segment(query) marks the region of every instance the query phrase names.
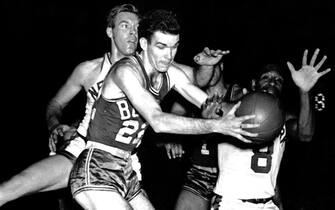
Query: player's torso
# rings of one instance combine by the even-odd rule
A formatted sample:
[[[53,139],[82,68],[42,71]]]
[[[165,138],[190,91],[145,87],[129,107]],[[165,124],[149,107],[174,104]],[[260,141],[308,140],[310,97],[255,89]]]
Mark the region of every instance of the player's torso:
[[[274,190],[279,169],[282,157],[285,147],[285,143],[283,140],[286,134],[285,126],[281,133],[272,144],[264,147],[251,149],[235,146],[231,143],[222,143],[218,145],[219,169],[219,176],[215,191],[218,194],[228,197],[232,197],[240,199],[265,198],[270,197],[274,195]]]
[[[113,84],[113,87],[108,89],[104,87],[103,91],[109,91],[108,95],[113,96],[112,98],[107,98],[103,92],[94,105],[92,112],[88,133],[88,140],[98,142],[110,146],[129,151],[131,151],[139,145],[142,137],[147,126],[147,124],[144,119],[137,112],[127,97],[119,88],[115,88]],[[124,58],[114,65],[118,65],[123,62],[129,62],[128,64],[134,65],[139,71],[143,71],[142,67],[140,67],[137,58],[132,57],[128,58]],[[149,85],[147,88],[155,98],[159,101],[167,92],[162,93],[160,90],[152,90]],[[161,87],[167,90],[170,88],[166,87],[167,81]]]
[[[96,101],[100,94],[103,82],[103,81],[112,65],[109,58],[110,58],[110,54],[106,53],[103,57],[95,60],[94,62],[97,62],[97,64],[87,75],[84,86],[85,86],[86,94],[86,99],[87,97],[85,108],[85,115],[79,126],[77,130],[81,135],[85,137],[87,132],[87,129],[89,124],[91,112],[94,102]]]

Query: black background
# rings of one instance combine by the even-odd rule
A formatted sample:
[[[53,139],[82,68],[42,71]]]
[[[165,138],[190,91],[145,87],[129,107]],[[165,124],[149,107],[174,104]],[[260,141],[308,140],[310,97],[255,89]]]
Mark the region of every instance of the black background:
[[[45,120],[45,109],[47,103],[65,81],[76,65],[82,61],[100,57],[111,48],[105,32],[106,16],[110,8],[125,1],[95,1],[91,2],[79,1],[40,1],[6,0],[1,3],[5,21],[2,25],[2,82],[2,110],[1,167],[0,180],[2,181],[17,173],[32,163],[48,155],[48,136]],[[169,9],[176,12],[184,30],[180,47],[175,60],[192,66],[192,57],[206,46],[215,49],[228,49],[232,52],[224,58],[227,78],[245,84],[264,63],[275,62],[285,65],[286,61],[291,61],[296,68],[300,67],[303,50],[308,48],[311,55],[315,48],[321,48],[321,55],[327,54],[328,58],[323,68],[330,67],[334,71],[335,55],[334,43],[335,33],[335,12],[331,2],[323,1],[236,1],[210,0],[197,2],[176,0],[164,1],[131,1],[143,12],[155,8]],[[316,112],[316,134],[311,144],[289,143],[286,150],[279,179],[287,209],[297,209],[303,205],[307,209],[330,209],[331,201],[334,208],[334,169],[335,165],[334,156],[335,151],[333,133],[333,90],[334,72],[331,72],[321,79],[312,92],[312,96],[322,92],[326,98],[326,108],[322,111]],[[161,168],[168,168],[164,173],[153,170],[149,177],[157,173],[157,179],[152,179],[149,190],[161,192],[162,196],[155,195],[153,202],[158,204],[157,209],[169,209],[179,186],[183,161],[167,161],[162,151],[148,151],[153,155],[161,157],[151,158],[147,164]],[[13,201],[0,209],[57,209],[57,198],[64,191],[36,194]],[[81,93],[67,108],[65,121],[70,121],[83,115],[85,95]],[[297,105],[296,93],[291,80],[287,77],[286,101],[294,107]]]

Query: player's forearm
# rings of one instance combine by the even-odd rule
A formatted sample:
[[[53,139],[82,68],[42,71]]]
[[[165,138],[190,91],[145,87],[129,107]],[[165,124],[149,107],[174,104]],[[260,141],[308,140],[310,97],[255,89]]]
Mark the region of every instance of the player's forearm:
[[[216,120],[208,120],[195,118],[191,118],[173,115],[173,114],[166,113],[162,113],[162,114],[156,116],[152,118],[151,122],[149,122],[155,132],[160,133],[164,133],[187,134],[203,134],[215,132],[216,122]]]
[[[46,116],[47,126],[49,131],[53,130],[54,127],[60,124],[60,120],[62,116],[62,106],[54,100],[51,100],[47,107],[46,112]]]
[[[201,66],[197,66],[195,72],[195,83],[200,87],[204,87],[209,84],[210,81],[213,75],[214,71],[214,66],[210,66],[200,65]]]
[[[314,133],[314,119],[313,112],[311,108],[310,101],[309,93],[307,92],[300,91],[300,112],[298,122],[298,131],[299,139],[302,141],[311,141],[312,138]]]

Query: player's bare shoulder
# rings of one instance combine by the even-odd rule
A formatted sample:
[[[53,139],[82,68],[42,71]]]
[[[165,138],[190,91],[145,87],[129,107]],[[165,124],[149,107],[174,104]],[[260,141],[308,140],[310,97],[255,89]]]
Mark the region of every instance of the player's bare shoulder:
[[[101,67],[103,60],[102,56],[101,58],[97,58],[92,60],[85,61],[77,65],[74,71],[75,76],[80,82],[83,87],[87,90],[95,83],[98,77],[101,70]]]
[[[145,78],[144,80],[144,76],[141,70],[140,71],[141,68],[139,63],[133,59],[128,57],[129,58],[124,58],[115,63],[112,68],[109,74],[113,77],[116,78],[125,79],[130,76],[135,76],[143,85]]]
[[[188,78],[193,84],[194,80],[194,68],[183,64],[178,63],[174,61],[172,65],[173,66],[177,67],[178,68],[184,72]]]
[[[170,79],[170,82],[172,86],[179,83],[193,83],[193,73],[190,73],[191,69],[193,72],[192,68],[185,65],[179,64],[174,62],[169,68],[168,70],[168,74]]]

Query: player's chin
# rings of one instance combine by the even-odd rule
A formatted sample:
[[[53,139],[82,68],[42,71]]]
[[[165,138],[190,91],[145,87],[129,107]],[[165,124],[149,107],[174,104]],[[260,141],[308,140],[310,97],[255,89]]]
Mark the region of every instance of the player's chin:
[[[159,64],[158,67],[159,72],[166,72],[168,69],[170,65],[171,64]]]

